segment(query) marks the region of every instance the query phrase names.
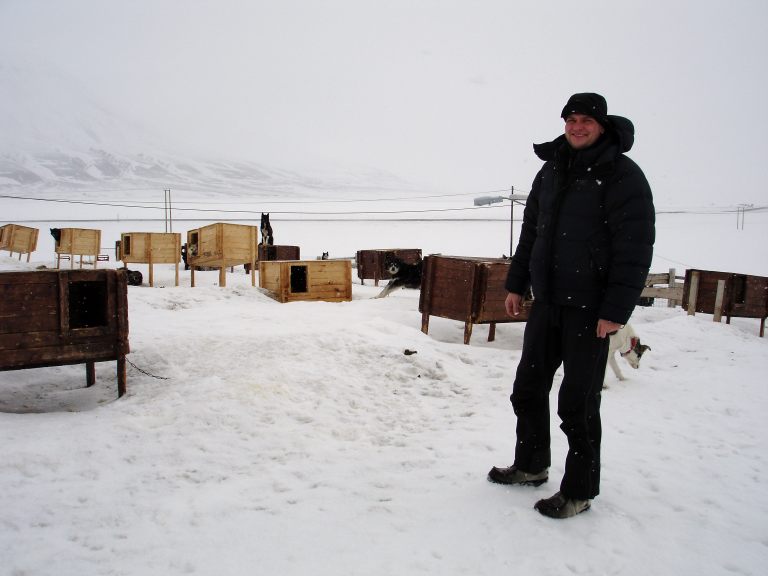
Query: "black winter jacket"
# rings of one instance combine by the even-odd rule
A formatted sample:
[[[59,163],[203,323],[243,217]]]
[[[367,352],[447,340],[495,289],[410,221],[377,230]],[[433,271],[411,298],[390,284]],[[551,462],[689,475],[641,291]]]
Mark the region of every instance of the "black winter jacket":
[[[573,151],[563,135],[551,142],[534,146],[534,151],[545,163],[536,177],[526,204],[520,239],[511,264],[505,286],[508,291],[523,295],[530,285],[536,300],[559,305],[595,308],[599,318],[622,324],[627,323],[643,288],[651,263],[655,233],[655,214],[650,187],[640,167],[623,153],[631,149],[634,139],[634,127],[628,119],[609,115],[609,125],[600,140],[587,150]]]

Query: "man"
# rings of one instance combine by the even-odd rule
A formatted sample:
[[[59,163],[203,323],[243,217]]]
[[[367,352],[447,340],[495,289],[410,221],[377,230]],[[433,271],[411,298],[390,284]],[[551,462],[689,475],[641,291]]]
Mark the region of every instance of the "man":
[[[510,400],[517,418],[514,465],[506,468],[492,468],[487,478],[494,483],[537,486],[547,481],[550,462],[549,395],[556,370],[562,364],[565,371],[558,395],[558,413],[569,447],[560,489],[554,496],[538,501],[534,506],[540,513],[553,518],[568,518],[588,509],[599,492],[601,425],[599,410],[610,335],[626,324],[643,289],[652,259],[655,215],[650,187],[641,169],[623,153],[631,149],[634,139],[634,125],[624,117],[608,116],[606,99],[596,93],[582,93],[571,96],[561,114],[565,122],[565,133],[550,143],[534,145],[534,151],[545,163],[535,179],[526,205],[519,242],[506,280],[506,311],[513,316],[519,315],[522,296],[530,286],[534,300],[525,329],[523,347]]]

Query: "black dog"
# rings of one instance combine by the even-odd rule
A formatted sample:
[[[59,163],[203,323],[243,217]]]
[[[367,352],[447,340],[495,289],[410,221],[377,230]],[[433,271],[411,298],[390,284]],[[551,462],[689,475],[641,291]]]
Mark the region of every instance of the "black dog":
[[[385,261],[385,268],[391,277],[390,281],[376,298],[383,298],[395,290],[402,288],[420,289],[422,280],[422,260],[420,259],[415,263],[411,264],[393,256],[388,256]]]
[[[131,286],[141,286],[143,282],[143,274],[139,271],[135,271],[125,268],[126,273],[127,277],[127,284]]]
[[[261,220],[260,229],[262,237],[262,241],[261,244],[269,245],[270,246],[274,244],[273,230],[270,223],[269,213],[261,213]]]
[[[186,271],[190,270],[190,266],[188,262],[188,250],[187,245],[185,242],[181,247],[181,257],[183,261],[184,265],[184,270]]]

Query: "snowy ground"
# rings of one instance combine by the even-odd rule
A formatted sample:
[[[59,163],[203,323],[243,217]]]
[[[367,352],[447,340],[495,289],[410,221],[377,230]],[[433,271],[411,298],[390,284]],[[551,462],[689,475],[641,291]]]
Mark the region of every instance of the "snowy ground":
[[[117,400],[114,362],[97,364],[97,385],[86,389],[83,365],[0,373],[0,487],[0,575],[299,575],[524,574],[644,575],[763,574],[768,557],[766,475],[768,432],[763,413],[768,402],[768,338],[759,339],[756,319],[717,324],[707,315],[688,316],[678,308],[640,308],[631,319],[637,331],[651,348],[637,372],[620,362],[628,381],[618,382],[609,374],[602,409],[604,428],[602,493],[589,512],[562,523],[538,515],[532,503],[557,491],[567,446],[553,418],[553,461],[550,482],[538,488],[504,488],[485,481],[488,468],[511,463],[515,420],[508,400],[524,324],[499,324],[496,342],[486,342],[487,327],[476,326],[470,346],[462,344],[463,324],[432,317],[428,336],[422,333],[417,291],[400,291],[385,299],[371,299],[380,289],[354,281],[352,303],[278,303],[253,286],[243,272],[228,275],[228,287],[216,287],[217,272],[196,274],[197,288],[189,288],[189,272],[175,288],[171,266],[156,266],[156,287],[129,287],[130,343],[127,396]],[[706,255],[684,250],[686,234],[657,246],[657,254],[708,269],[728,269],[728,250]],[[42,251],[29,265],[2,253],[0,270],[29,269],[52,260]],[[760,274],[766,262],[752,253],[755,270],[732,270]]]

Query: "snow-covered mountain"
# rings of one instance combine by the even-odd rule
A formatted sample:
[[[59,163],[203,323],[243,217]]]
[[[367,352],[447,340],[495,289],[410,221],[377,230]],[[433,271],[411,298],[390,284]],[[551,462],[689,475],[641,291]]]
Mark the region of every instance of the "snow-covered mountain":
[[[270,166],[251,160],[220,158],[192,149],[181,149],[136,121],[114,113],[93,98],[89,91],[75,79],[36,63],[28,65],[0,64],[0,190],[19,189],[31,190],[96,192],[106,190],[140,188],[170,188],[229,195],[280,194],[320,195],[327,192],[402,190],[414,189],[414,185],[386,172],[372,168],[309,171]]]
[[[50,150],[7,152],[0,153],[0,190],[22,188],[48,191],[77,189],[82,192],[140,188],[170,188],[234,196],[261,194],[283,194],[320,195],[329,191],[333,192],[400,191],[411,189],[413,185],[384,172],[375,170],[329,174],[311,174],[264,166],[255,162],[199,159],[191,156],[181,157],[170,154],[126,154],[100,148],[93,148],[83,151],[58,148]]]

